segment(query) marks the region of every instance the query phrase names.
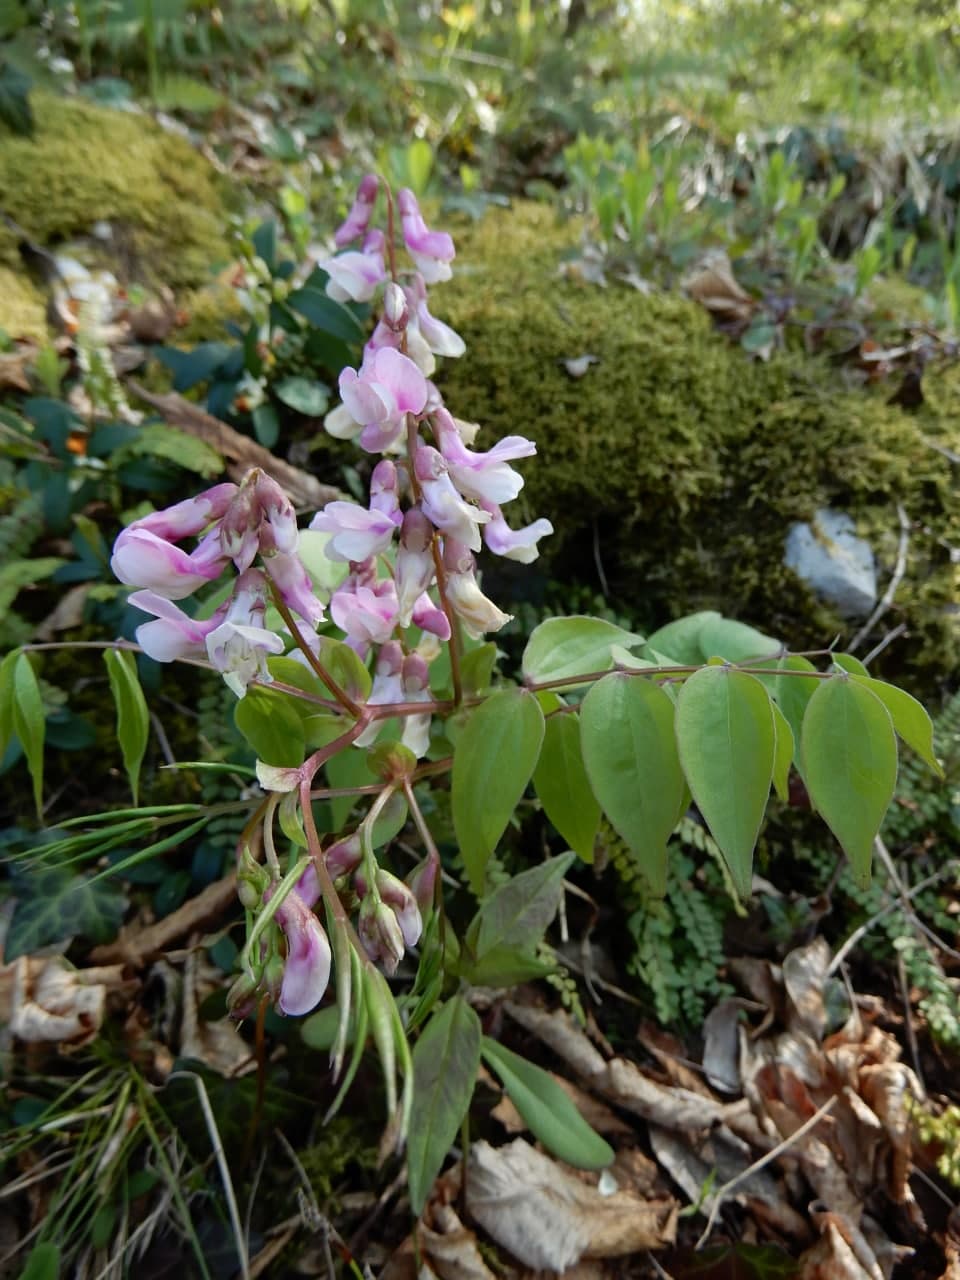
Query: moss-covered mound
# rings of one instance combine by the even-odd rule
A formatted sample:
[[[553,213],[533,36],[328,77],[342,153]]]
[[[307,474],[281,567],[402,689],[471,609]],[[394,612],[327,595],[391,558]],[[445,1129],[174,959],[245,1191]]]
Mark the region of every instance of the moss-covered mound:
[[[213,170],[186,140],[163,130],[144,115],[99,107],[76,99],[59,98],[38,92],[32,96],[37,128],[32,139],[0,132],[0,209],[36,243],[48,248],[90,233],[97,223],[108,222],[112,230],[109,265],[118,275],[150,284],[166,283],[174,287],[201,284],[210,278],[211,270],[226,261],[224,193]],[[44,292],[28,282],[19,257],[16,232],[0,220],[0,327],[17,336],[33,329],[44,304]]]
[[[957,566],[951,563],[950,544],[960,544],[957,467],[929,443],[960,449],[960,367],[927,370],[925,406],[914,412],[886,403],[893,386],[870,391],[846,385],[837,368],[797,353],[755,363],[713,331],[707,312],[679,297],[643,294],[616,286],[604,289],[558,275],[561,253],[577,238],[574,227],[557,228],[545,207],[491,213],[479,226],[460,234],[456,281],[437,291],[434,309],[460,331],[469,346],[465,358],[445,365],[442,389],[453,411],[486,427],[482,441],[519,431],[536,439],[540,457],[525,466],[527,513],[551,517],[559,533],[543,546],[551,573],[596,581],[595,543],[610,582],[630,613],[648,625],[699,608],[714,607],[766,627],[795,646],[821,644],[852,628],[813,600],[804,585],[781,564],[789,523],[809,519],[820,506],[849,510],[879,555],[882,587],[896,557],[899,500],[913,523],[907,575],[879,632],[905,619],[910,631],[884,655],[889,669],[925,666],[946,672],[956,668],[960,639]],[[586,354],[599,358],[580,379],[572,377],[562,362]]]

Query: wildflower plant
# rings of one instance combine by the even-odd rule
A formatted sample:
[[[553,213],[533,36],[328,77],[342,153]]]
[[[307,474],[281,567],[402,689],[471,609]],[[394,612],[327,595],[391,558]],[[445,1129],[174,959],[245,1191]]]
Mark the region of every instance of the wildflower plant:
[[[745,625],[706,612],[671,623],[647,639],[597,617],[550,617],[529,636],[518,679],[499,673],[495,635],[510,617],[482,588],[483,551],[527,564],[553,529],[546,517],[518,527],[504,514],[524,486],[516,463],[536,455],[532,441],[514,434],[484,448],[480,428],[456,416],[432,380],[438,358],[464,355],[462,338],[433,313],[429,290],[452,279],[456,248],[450,236],[427,225],[415,197],[368,176],[320,269],[333,301],[377,305],[377,318],[359,366],[339,374],[340,403],[324,419],[329,434],[354,441],[371,462],[368,502],[331,501],[302,528],[282,487],[260,470],[132,522],[116,540],[111,566],[147,619],[136,631],[139,650],[160,662],[186,660],[216,668],[237,697],[236,722],[256,753],[259,789],[237,848],[238,890],[246,915],[246,939],[228,1005],[241,1018],[270,1001],[289,1016],[311,1015],[309,1041],[329,1045],[340,1105],[371,1039],[384,1069],[388,1115],[384,1150],[407,1146],[411,1200],[418,1213],[468,1110],[481,1057],[499,1077],[533,1133],[566,1160],[598,1168],[613,1157],[548,1075],[485,1035],[468,995],[472,987],[503,987],[545,973],[542,943],[576,859],[589,863],[605,814],[655,897],[666,892],[667,841],[693,801],[709,827],[736,893],[750,893],[752,856],[772,787],[785,799],[794,768],[863,881],[870,873],[873,843],[897,781],[897,735],[938,772],[929,717],[910,695],[872,678],[857,660],[840,654],[800,655]],[[566,851],[507,879],[490,875],[496,849],[530,786]],[[18,650],[0,666],[0,736],[21,735],[37,792],[36,679],[29,654]],[[126,763],[134,777],[145,749],[146,707],[129,654],[108,651]],[[448,792],[458,855],[444,867],[429,821],[438,791]],[[458,933],[446,911],[444,880],[459,874],[478,902],[472,920]],[[390,844],[409,822],[422,849],[420,861],[404,876]]]

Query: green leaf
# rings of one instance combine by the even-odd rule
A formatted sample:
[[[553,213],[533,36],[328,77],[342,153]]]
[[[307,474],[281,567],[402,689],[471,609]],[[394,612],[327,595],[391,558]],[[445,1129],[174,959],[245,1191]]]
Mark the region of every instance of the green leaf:
[[[645,650],[656,650],[659,654],[667,656],[673,664],[697,666],[705,660],[699,641],[700,634],[707,622],[722,620],[722,616],[715,611],[702,611],[676,620],[667,624],[648,637]]]
[[[117,713],[117,734],[135,806],[138,802],[139,776],[148,741],[150,724],[148,707],[137,674],[135,658],[131,652],[109,649],[103,654]]]
[[[459,971],[466,981],[475,986],[506,989],[514,987],[519,983],[532,981],[549,975],[557,970],[556,961],[545,958],[521,946],[503,946],[492,948],[476,961],[470,962],[469,957],[463,956]]]
[[[272,218],[261,223],[254,232],[251,238],[254,250],[272,274],[276,263],[277,239],[277,224]]]
[[[563,891],[562,881],[574,860],[574,854],[568,853],[549,859],[537,866],[515,876],[495,890],[480,908],[467,933],[466,944],[478,960],[495,949],[505,947],[520,947],[530,951],[536,948],[557,911]]]
[[[785,804],[789,799],[789,773],[795,751],[793,732],[784,714],[776,702],[770,701],[774,716],[776,735],[776,752],[774,761],[773,784],[777,795]]]
[[[592,791],[583,762],[578,717],[571,713],[552,715],[546,721],[544,741],[534,777],[534,787],[547,816],[571,848],[587,863],[592,863],[594,843],[599,826],[601,811]]]
[[[432,171],[434,160],[433,149],[430,143],[424,139],[415,139],[407,147],[405,153],[406,172],[409,184],[416,196],[421,197],[424,193]]]
[[[697,640],[704,660],[718,656],[731,663],[743,663],[750,659],[755,659],[759,662],[775,657],[780,653],[782,647],[779,641],[768,636],[748,625],[735,620],[722,617],[708,616],[698,634]]]
[[[852,655],[841,653],[831,653],[832,664],[837,668],[848,673],[865,677],[869,677],[869,673],[867,669],[861,661]]]
[[[20,653],[17,649],[5,656],[0,665],[0,761],[2,761],[15,731],[14,720],[15,669]]]
[[[364,702],[369,696],[372,686],[371,677],[366,667],[355,651],[344,643],[327,636],[320,636],[317,654],[320,663],[327,672],[348,695],[358,702]]]
[[[43,759],[45,734],[45,713],[37,679],[27,654],[19,653],[14,668],[13,687],[13,727],[24,751],[33,784],[34,799],[38,817],[42,816]]]
[[[612,672],[591,689],[584,700],[580,716],[583,759],[592,790],[615,829],[630,848],[652,892],[661,896],[666,890],[666,845],[680,816],[685,787],[676,746],[673,703],[658,685],[640,676]]]
[[[13,132],[25,136],[31,136],[34,131],[34,117],[30,99],[31,80],[26,74],[5,58],[0,58],[0,124],[4,125]]]
[[[738,894],[750,895],[753,852],[768,800],[776,754],[776,733],[771,701],[763,686],[752,676],[724,666],[712,666],[696,672],[684,683],[677,704],[677,736],[680,760],[692,794],[729,867]]]
[[[469,1108],[480,1063],[481,1027],[478,1016],[462,996],[456,996],[440,1008],[428,1022],[413,1051],[414,1084],[413,1121],[409,1135],[407,1164],[411,1205],[415,1214],[420,1214]]]
[[[894,792],[897,774],[897,746],[893,720],[885,704],[862,682],[842,674],[820,682],[807,707],[802,730],[802,751],[806,784],[813,804],[846,852],[859,885],[869,884],[874,841]]]
[[[524,651],[521,668],[526,679],[539,682],[557,680],[591,672],[608,670],[614,665],[610,647],[615,644],[627,647],[642,643],[643,638],[604,620],[585,616],[549,618],[534,629]]]
[[[363,328],[351,311],[319,289],[304,287],[291,293],[287,299],[288,306],[319,329],[350,344],[356,344],[362,341],[364,334]]]
[[[45,1242],[36,1245],[30,1252],[20,1276],[19,1280],[57,1280],[61,1273],[60,1265],[61,1259],[61,1248],[53,1243]]]
[[[554,1156],[577,1168],[593,1170],[609,1167],[614,1158],[614,1152],[607,1142],[590,1127],[569,1097],[550,1074],[509,1050],[486,1035],[482,1041],[482,1056],[501,1080],[508,1095],[532,1133]]]
[[[485,692],[489,689],[497,656],[497,645],[492,642],[487,642],[463,655],[461,663],[461,676],[463,689],[465,696],[474,696]]]
[[[94,943],[105,943],[115,936],[126,910],[127,900],[122,890],[115,882],[89,878],[60,869],[48,870],[31,868],[30,872],[16,875],[13,889],[17,902],[5,944],[5,958],[9,963],[21,955],[32,954],[44,947],[80,936]]]
[[[267,764],[283,767],[296,767],[303,763],[305,752],[305,735],[303,721],[287,698],[259,688],[248,688],[246,695],[235,704],[234,717],[236,726],[261,761]]]
[[[452,773],[452,811],[454,827],[470,885],[478,897],[483,891],[487,862],[500,839],[529,781],[537,762],[544,734],[544,717],[535,696],[521,689],[506,689],[493,694],[470,715],[455,744]]]
[[[802,770],[800,750],[802,723],[807,705],[819,682],[811,677],[800,675],[776,674],[774,685],[774,697],[790,726],[794,743],[794,763]],[[808,659],[794,655],[785,655],[778,664],[778,672],[815,672],[816,668]]]
[[[895,730],[903,741],[914,750],[940,779],[944,778],[944,772],[934,752],[934,727],[930,717],[921,703],[904,691],[885,682],[863,675],[854,674],[853,679],[867,688],[881,700],[891,716]]]
[[[318,417],[324,414],[329,404],[330,396],[328,388],[322,382],[302,376],[289,376],[276,385],[274,389],[276,396],[284,404],[307,417]]]
[[[114,453],[112,461],[115,467],[131,458],[140,457],[152,457],[169,461],[204,478],[212,479],[222,474],[224,467],[223,459],[213,446],[203,440],[164,423],[160,424],[149,424],[143,427]]]
[[[60,557],[37,557],[32,559],[10,560],[0,566],[0,615],[6,614],[22,587],[30,585],[49,577],[68,562]]]
[[[251,415],[254,430],[257,440],[264,448],[272,449],[279,439],[280,422],[275,406],[267,400],[254,408]]]

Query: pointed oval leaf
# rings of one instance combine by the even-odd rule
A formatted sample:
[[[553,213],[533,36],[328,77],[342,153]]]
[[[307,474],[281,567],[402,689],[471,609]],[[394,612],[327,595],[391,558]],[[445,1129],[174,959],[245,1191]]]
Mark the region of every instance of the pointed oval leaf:
[[[413,1051],[414,1095],[408,1144],[408,1175],[411,1206],[419,1216],[470,1105],[480,1061],[481,1027],[478,1016],[460,995],[445,1004],[428,1022]]]
[[[795,750],[793,732],[784,714],[776,702],[770,701],[774,716],[776,736],[776,749],[773,776],[773,784],[777,795],[785,804],[789,799],[789,773]]]
[[[802,727],[802,752],[806,782],[813,804],[844,849],[860,886],[869,884],[874,841],[894,792],[897,774],[897,745],[893,722],[885,704],[863,683],[844,674],[820,682],[808,705]]]
[[[45,714],[38,682],[28,656],[20,652],[14,665],[13,684],[13,727],[25,754],[33,785],[34,800],[38,817],[42,812],[42,795],[44,762]]]
[[[863,663],[853,655],[841,653],[833,653],[831,656],[833,665],[841,670],[845,671],[850,674],[858,675],[868,677],[869,673]]]
[[[492,893],[479,910],[468,931],[467,943],[477,960],[493,950],[505,947],[522,947],[532,952],[542,939],[546,929],[555,916],[561,900],[563,879],[574,860],[574,854],[565,854],[547,860],[539,865],[512,877]]]
[[[569,1097],[550,1074],[488,1037],[483,1037],[482,1046],[483,1057],[499,1077],[508,1095],[532,1133],[551,1153],[574,1167],[592,1170],[608,1167],[614,1159],[614,1152],[608,1143],[588,1124]]]
[[[758,680],[731,667],[713,666],[699,670],[685,682],[677,701],[677,733],[680,759],[695,802],[722,852],[738,893],[746,897],[750,892],[753,853],[769,795],[776,753],[776,730],[770,698]]]
[[[522,689],[505,689],[493,694],[472,713],[457,738],[453,756],[452,781],[452,812],[454,827],[470,885],[478,896],[482,893],[487,862],[500,839],[531,777],[538,760],[544,734],[544,717],[536,698]]]
[[[679,665],[699,665],[703,660],[703,654],[699,641],[700,635],[707,622],[723,620],[717,611],[705,610],[674,620],[656,631],[648,637],[646,651],[655,650],[660,654],[667,657],[671,663]]]
[[[15,669],[20,653],[16,649],[5,656],[0,665],[0,761],[2,761],[15,731],[14,723]]]
[[[234,711],[234,719],[237,728],[252,748],[260,760],[267,764],[284,767],[297,767],[303,762],[305,751],[305,737],[303,721],[287,697],[275,694],[266,689],[252,687],[247,690],[245,696],[237,702]]]
[[[135,806],[138,801],[139,776],[148,741],[150,724],[148,707],[138,677],[134,655],[128,651],[107,649],[103,655],[117,712],[117,735]]]
[[[784,674],[791,672],[815,672],[816,668],[808,659],[795,655],[787,655],[779,662],[779,673],[776,677],[774,694],[777,704],[789,723],[793,735],[794,747],[794,763],[802,769],[800,757],[801,729],[804,714],[807,705],[819,682],[809,676]]]
[[[584,700],[581,712],[581,741],[584,764],[593,792],[608,818],[633,853],[653,893],[664,894],[666,878],[666,845],[679,817],[685,786],[676,745],[673,703],[658,685],[640,676],[612,672],[592,688]]]
[[[869,689],[881,700],[892,718],[895,730],[902,740],[916,752],[940,779],[945,776],[941,765],[934,752],[934,728],[932,720],[921,703],[904,691],[890,684],[870,677],[855,674],[853,678]]]
[[[578,720],[576,714],[556,714],[547,719],[543,745],[534,777],[535,790],[549,820],[568,844],[585,862],[592,863],[594,843],[599,826],[601,810],[590,787],[583,761]]]
[[[774,658],[780,653],[782,647],[779,641],[768,636],[747,624],[724,617],[707,617],[697,636],[703,660],[718,656],[732,663],[743,663],[753,659],[760,662]]]
[[[577,615],[547,619],[534,629],[524,651],[521,668],[526,679],[534,681],[557,680],[592,672],[609,670],[613,665],[611,646],[615,644],[627,647],[642,643],[643,638],[602,619]]]

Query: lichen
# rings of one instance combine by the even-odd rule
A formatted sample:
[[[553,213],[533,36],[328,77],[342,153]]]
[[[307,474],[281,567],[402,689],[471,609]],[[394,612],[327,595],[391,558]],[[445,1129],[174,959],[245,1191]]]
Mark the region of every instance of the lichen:
[[[927,443],[930,438],[956,450],[960,441],[960,375],[954,365],[927,370],[927,402],[919,413],[886,403],[892,389],[850,386],[834,365],[799,353],[783,352],[766,363],[753,361],[714,330],[706,311],[681,297],[592,285],[558,273],[561,258],[576,244],[576,225],[556,225],[544,206],[495,211],[460,235],[457,282],[436,291],[436,308],[468,342],[468,357],[445,365],[441,388],[456,415],[482,423],[486,442],[512,432],[527,434],[538,442],[539,460],[524,467],[526,512],[551,517],[559,533],[543,546],[551,573],[596,581],[597,555],[616,594],[648,626],[697,608],[718,607],[806,647],[852,633],[849,625],[819,604],[781,561],[788,525],[828,505],[848,510],[879,552],[882,585],[896,558],[899,501],[912,520],[909,569],[883,627],[905,620],[910,632],[884,656],[889,667],[930,666],[948,672],[958,658],[957,575],[948,544],[960,542],[960,518],[950,461]],[[563,360],[587,354],[598,358],[581,378],[571,377]]]
[[[202,284],[230,257],[225,235],[225,192],[211,167],[187,140],[165,131],[143,114],[110,109],[37,91],[32,97],[37,128],[33,138],[4,135],[0,147],[0,208],[33,242],[48,248],[90,233],[98,222],[109,222],[113,233],[110,245],[111,267],[120,276],[153,285],[163,283],[175,288]],[[0,265],[21,272],[17,232],[0,223]],[[12,328],[0,295],[0,327]]]

